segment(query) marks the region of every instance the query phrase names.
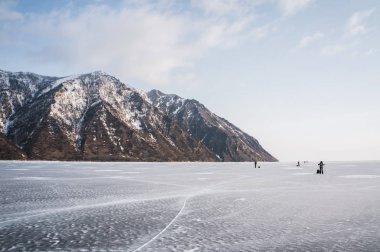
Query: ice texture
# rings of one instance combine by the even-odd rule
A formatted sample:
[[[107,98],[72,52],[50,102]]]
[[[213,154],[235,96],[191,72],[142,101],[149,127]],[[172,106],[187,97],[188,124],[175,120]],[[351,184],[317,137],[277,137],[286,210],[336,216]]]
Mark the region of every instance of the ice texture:
[[[255,169],[253,163],[123,163],[11,161],[0,161],[0,251],[292,251],[380,251],[380,162],[326,162],[324,175],[316,175],[317,162],[312,162],[296,167],[296,163],[259,163],[260,168]]]

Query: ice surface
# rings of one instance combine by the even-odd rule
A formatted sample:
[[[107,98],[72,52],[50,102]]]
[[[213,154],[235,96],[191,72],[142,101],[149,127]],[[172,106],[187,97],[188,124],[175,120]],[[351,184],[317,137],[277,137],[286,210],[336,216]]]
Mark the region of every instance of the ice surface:
[[[295,167],[295,163],[260,163],[260,169],[255,169],[253,163],[130,163],[24,162],[0,161],[0,251],[212,251],[380,251],[380,162],[327,162],[324,175],[316,175],[317,162]]]

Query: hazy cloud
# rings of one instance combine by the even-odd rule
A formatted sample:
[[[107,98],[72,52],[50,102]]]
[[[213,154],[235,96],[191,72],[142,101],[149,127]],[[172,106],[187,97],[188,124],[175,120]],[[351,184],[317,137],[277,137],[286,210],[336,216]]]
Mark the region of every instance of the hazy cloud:
[[[372,48],[364,52],[365,57],[366,56],[370,56],[374,55],[378,53],[378,50]]]
[[[313,0],[273,0],[269,1],[261,0],[193,0],[184,9],[180,2],[163,0],[161,1],[126,1],[117,8],[106,5],[107,1],[101,1],[78,9],[72,2],[64,8],[54,10],[47,13],[28,13],[23,16],[19,13],[11,9],[9,4],[0,5],[1,11],[5,13],[1,18],[14,19],[24,18],[20,25],[14,22],[13,32],[5,31],[0,28],[0,32],[8,44],[15,43],[22,43],[23,50],[31,64],[56,66],[64,72],[72,73],[102,70],[118,76],[123,79],[132,79],[155,85],[160,85],[188,83],[193,81],[192,69],[198,60],[209,50],[222,50],[235,47],[246,41],[263,39],[276,30],[278,23],[275,18],[263,22],[256,12],[256,8],[261,5],[275,7],[279,4],[285,15],[292,15],[310,4]]]
[[[21,20],[23,19],[23,15],[20,13],[16,11],[11,9],[12,5],[14,5],[14,2],[12,1],[3,0],[1,1],[0,2],[0,20]]]
[[[238,1],[224,0],[210,0],[206,1],[202,0],[192,0],[192,4],[194,7],[202,9],[205,13],[209,14],[224,15],[238,12],[242,11],[242,7],[240,2]]]
[[[254,28],[251,32],[251,36],[256,39],[262,39],[266,37],[271,33],[276,31],[277,28],[275,23],[270,23],[259,27]]]
[[[368,33],[371,29],[372,28],[368,26],[365,21],[369,17],[375,12],[375,8],[374,8],[364,11],[360,11],[356,12],[353,14],[351,16],[348,20],[346,26],[346,31],[349,36],[355,36],[364,34]]]
[[[299,43],[299,47],[305,47],[307,46],[316,40],[317,40],[324,37],[324,34],[321,32],[316,32],[310,35],[307,35],[301,38],[301,39]]]
[[[29,57],[36,63],[48,62],[62,65],[65,69],[75,69],[75,71],[86,71],[98,69],[106,71],[125,79],[137,79],[153,85],[163,85],[173,83],[192,81],[191,68],[197,59],[201,58],[205,51],[212,49],[222,49],[234,47],[246,39],[265,37],[271,29],[265,25],[257,26],[253,23],[255,19],[252,8],[248,10],[247,6],[254,8],[253,2],[247,1],[193,1],[193,8],[198,8],[196,14],[190,11],[180,13],[173,11],[173,6],[166,1],[153,4],[138,2],[117,9],[101,4],[86,6],[80,13],[74,12],[69,8],[31,17],[23,28],[24,33],[36,39],[35,46],[30,48]]]
[[[366,21],[375,11],[375,8],[369,9],[369,10],[354,12],[346,22],[345,31],[344,35],[341,38],[342,42],[325,46],[321,50],[322,54],[329,55],[334,55],[344,53],[348,53],[353,56],[370,56],[376,53],[376,50],[372,49],[368,49],[364,51],[358,46],[362,40],[359,36],[366,34],[372,30],[373,28],[366,23]]]
[[[313,1],[314,0],[279,0],[278,3],[279,7],[283,13],[283,15],[288,16],[294,15],[296,13],[304,9],[310,5]]]

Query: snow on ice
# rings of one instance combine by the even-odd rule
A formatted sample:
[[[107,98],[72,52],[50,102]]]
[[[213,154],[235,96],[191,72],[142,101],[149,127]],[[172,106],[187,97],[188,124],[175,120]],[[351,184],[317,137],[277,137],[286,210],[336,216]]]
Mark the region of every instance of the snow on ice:
[[[0,161],[0,189],[1,193],[0,216],[0,251],[103,251],[308,251],[380,251],[380,162],[327,162],[324,175],[316,175],[317,163],[310,162],[294,170],[296,163],[260,163],[260,169],[255,169],[253,163],[111,163],[71,162],[26,162]]]

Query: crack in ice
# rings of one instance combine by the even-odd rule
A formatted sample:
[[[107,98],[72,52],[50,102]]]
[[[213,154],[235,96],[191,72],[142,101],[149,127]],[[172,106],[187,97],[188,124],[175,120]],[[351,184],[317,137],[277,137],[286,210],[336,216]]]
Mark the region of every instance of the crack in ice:
[[[191,196],[187,198],[186,198],[183,203],[182,207],[175,217],[169,222],[164,229],[163,229],[157,234],[147,242],[145,243],[141,246],[134,250],[132,251],[134,252],[138,251],[145,247],[155,240],[169,228],[176,220],[182,213],[185,207],[188,200],[189,198],[190,200]]]
[[[63,212],[81,210],[95,208],[100,207],[104,207],[123,204],[134,203],[138,203],[148,201],[152,201],[170,199],[183,197],[185,195],[177,194],[172,194],[174,195],[158,197],[151,198],[129,199],[117,200],[105,202],[83,205],[79,205],[67,207],[48,209],[40,211],[38,210],[34,211],[30,211],[29,215],[22,216],[2,221],[0,221],[0,227],[4,226],[8,224],[20,221],[29,219],[35,217],[47,215],[55,214]]]
[[[150,244],[150,243],[154,241],[170,227],[178,218],[182,213],[185,208],[186,204],[189,199],[198,195],[202,195],[210,191],[212,187],[214,187],[218,186],[222,184],[227,184],[237,180],[239,180],[246,177],[247,176],[243,176],[231,180],[229,181],[219,183],[206,187],[198,192],[199,193],[191,194],[184,200],[182,207],[175,217],[166,225],[164,229],[163,229],[147,242],[142,245],[136,249],[131,252],[134,252],[139,251],[143,248]]]

